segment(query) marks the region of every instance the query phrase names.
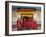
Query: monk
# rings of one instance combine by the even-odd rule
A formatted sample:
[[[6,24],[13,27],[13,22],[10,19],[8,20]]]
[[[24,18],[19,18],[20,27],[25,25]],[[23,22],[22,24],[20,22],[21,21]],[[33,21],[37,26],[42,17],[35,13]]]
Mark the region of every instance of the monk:
[[[24,27],[22,19],[18,19],[16,25],[17,30],[23,30]]]

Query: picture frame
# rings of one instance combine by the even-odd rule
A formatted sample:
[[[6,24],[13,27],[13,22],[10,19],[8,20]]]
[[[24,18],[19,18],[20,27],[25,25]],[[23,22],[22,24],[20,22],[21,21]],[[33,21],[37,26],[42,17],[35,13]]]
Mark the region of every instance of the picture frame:
[[[37,2],[19,2],[19,1],[5,1],[5,34],[6,36],[16,36],[17,35],[18,36],[19,35],[45,34],[45,3],[37,3]],[[33,18],[34,21],[33,22],[32,21],[30,23],[32,22],[33,24],[32,25],[29,25],[29,22],[27,22],[28,23],[28,25],[25,24],[25,25],[23,23],[24,27],[22,26],[23,28],[21,28],[20,29],[18,28],[18,23],[16,24],[18,18],[24,19],[25,18],[27,19],[28,16],[30,20],[30,18]],[[35,20],[37,23],[33,23]],[[29,27],[32,27],[31,29]],[[35,16],[34,14],[36,14]],[[24,16],[27,16],[27,17]],[[35,27],[36,24],[36,27]],[[30,14],[28,15],[28,14]],[[32,26],[32,25],[34,25]],[[28,27],[28,26],[30,26]],[[23,21],[22,21],[23,22]],[[25,22],[24,22],[25,23]],[[16,25],[17,25],[17,26]],[[16,27],[17,27],[17,28]],[[34,27],[34,28],[33,28]],[[36,28],[36,29],[35,29]]]

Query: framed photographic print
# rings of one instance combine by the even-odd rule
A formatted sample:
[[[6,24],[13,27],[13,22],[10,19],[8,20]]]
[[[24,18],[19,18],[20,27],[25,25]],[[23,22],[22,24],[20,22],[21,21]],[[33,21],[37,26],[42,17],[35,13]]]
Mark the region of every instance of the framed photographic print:
[[[5,4],[5,35],[9,36],[10,35],[24,35],[37,34],[44,34],[45,32],[45,4],[44,3],[40,3],[30,2],[25,2],[13,1],[6,1]]]

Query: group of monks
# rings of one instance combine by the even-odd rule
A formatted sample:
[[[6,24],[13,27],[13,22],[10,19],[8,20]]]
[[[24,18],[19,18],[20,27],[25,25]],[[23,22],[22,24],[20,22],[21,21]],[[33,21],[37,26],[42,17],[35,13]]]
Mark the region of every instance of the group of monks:
[[[30,29],[34,30],[37,29],[37,22],[35,21],[32,20],[34,19],[30,19],[26,16],[24,17],[22,18],[24,19],[18,19],[16,23],[16,26],[17,30],[32,30]]]

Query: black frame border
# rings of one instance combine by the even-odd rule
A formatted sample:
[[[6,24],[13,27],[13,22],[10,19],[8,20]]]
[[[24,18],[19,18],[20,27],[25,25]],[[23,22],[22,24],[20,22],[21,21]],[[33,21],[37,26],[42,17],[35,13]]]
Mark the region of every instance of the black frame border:
[[[5,36],[15,36],[22,35],[27,35],[38,34],[45,34],[45,3],[41,3],[33,2],[26,2],[14,1],[5,1]],[[40,4],[44,5],[44,20],[43,18],[44,22],[44,32],[42,33],[33,33],[21,34],[12,34],[10,35],[9,32],[9,9],[8,5],[9,7],[9,3],[22,3],[33,4]]]

